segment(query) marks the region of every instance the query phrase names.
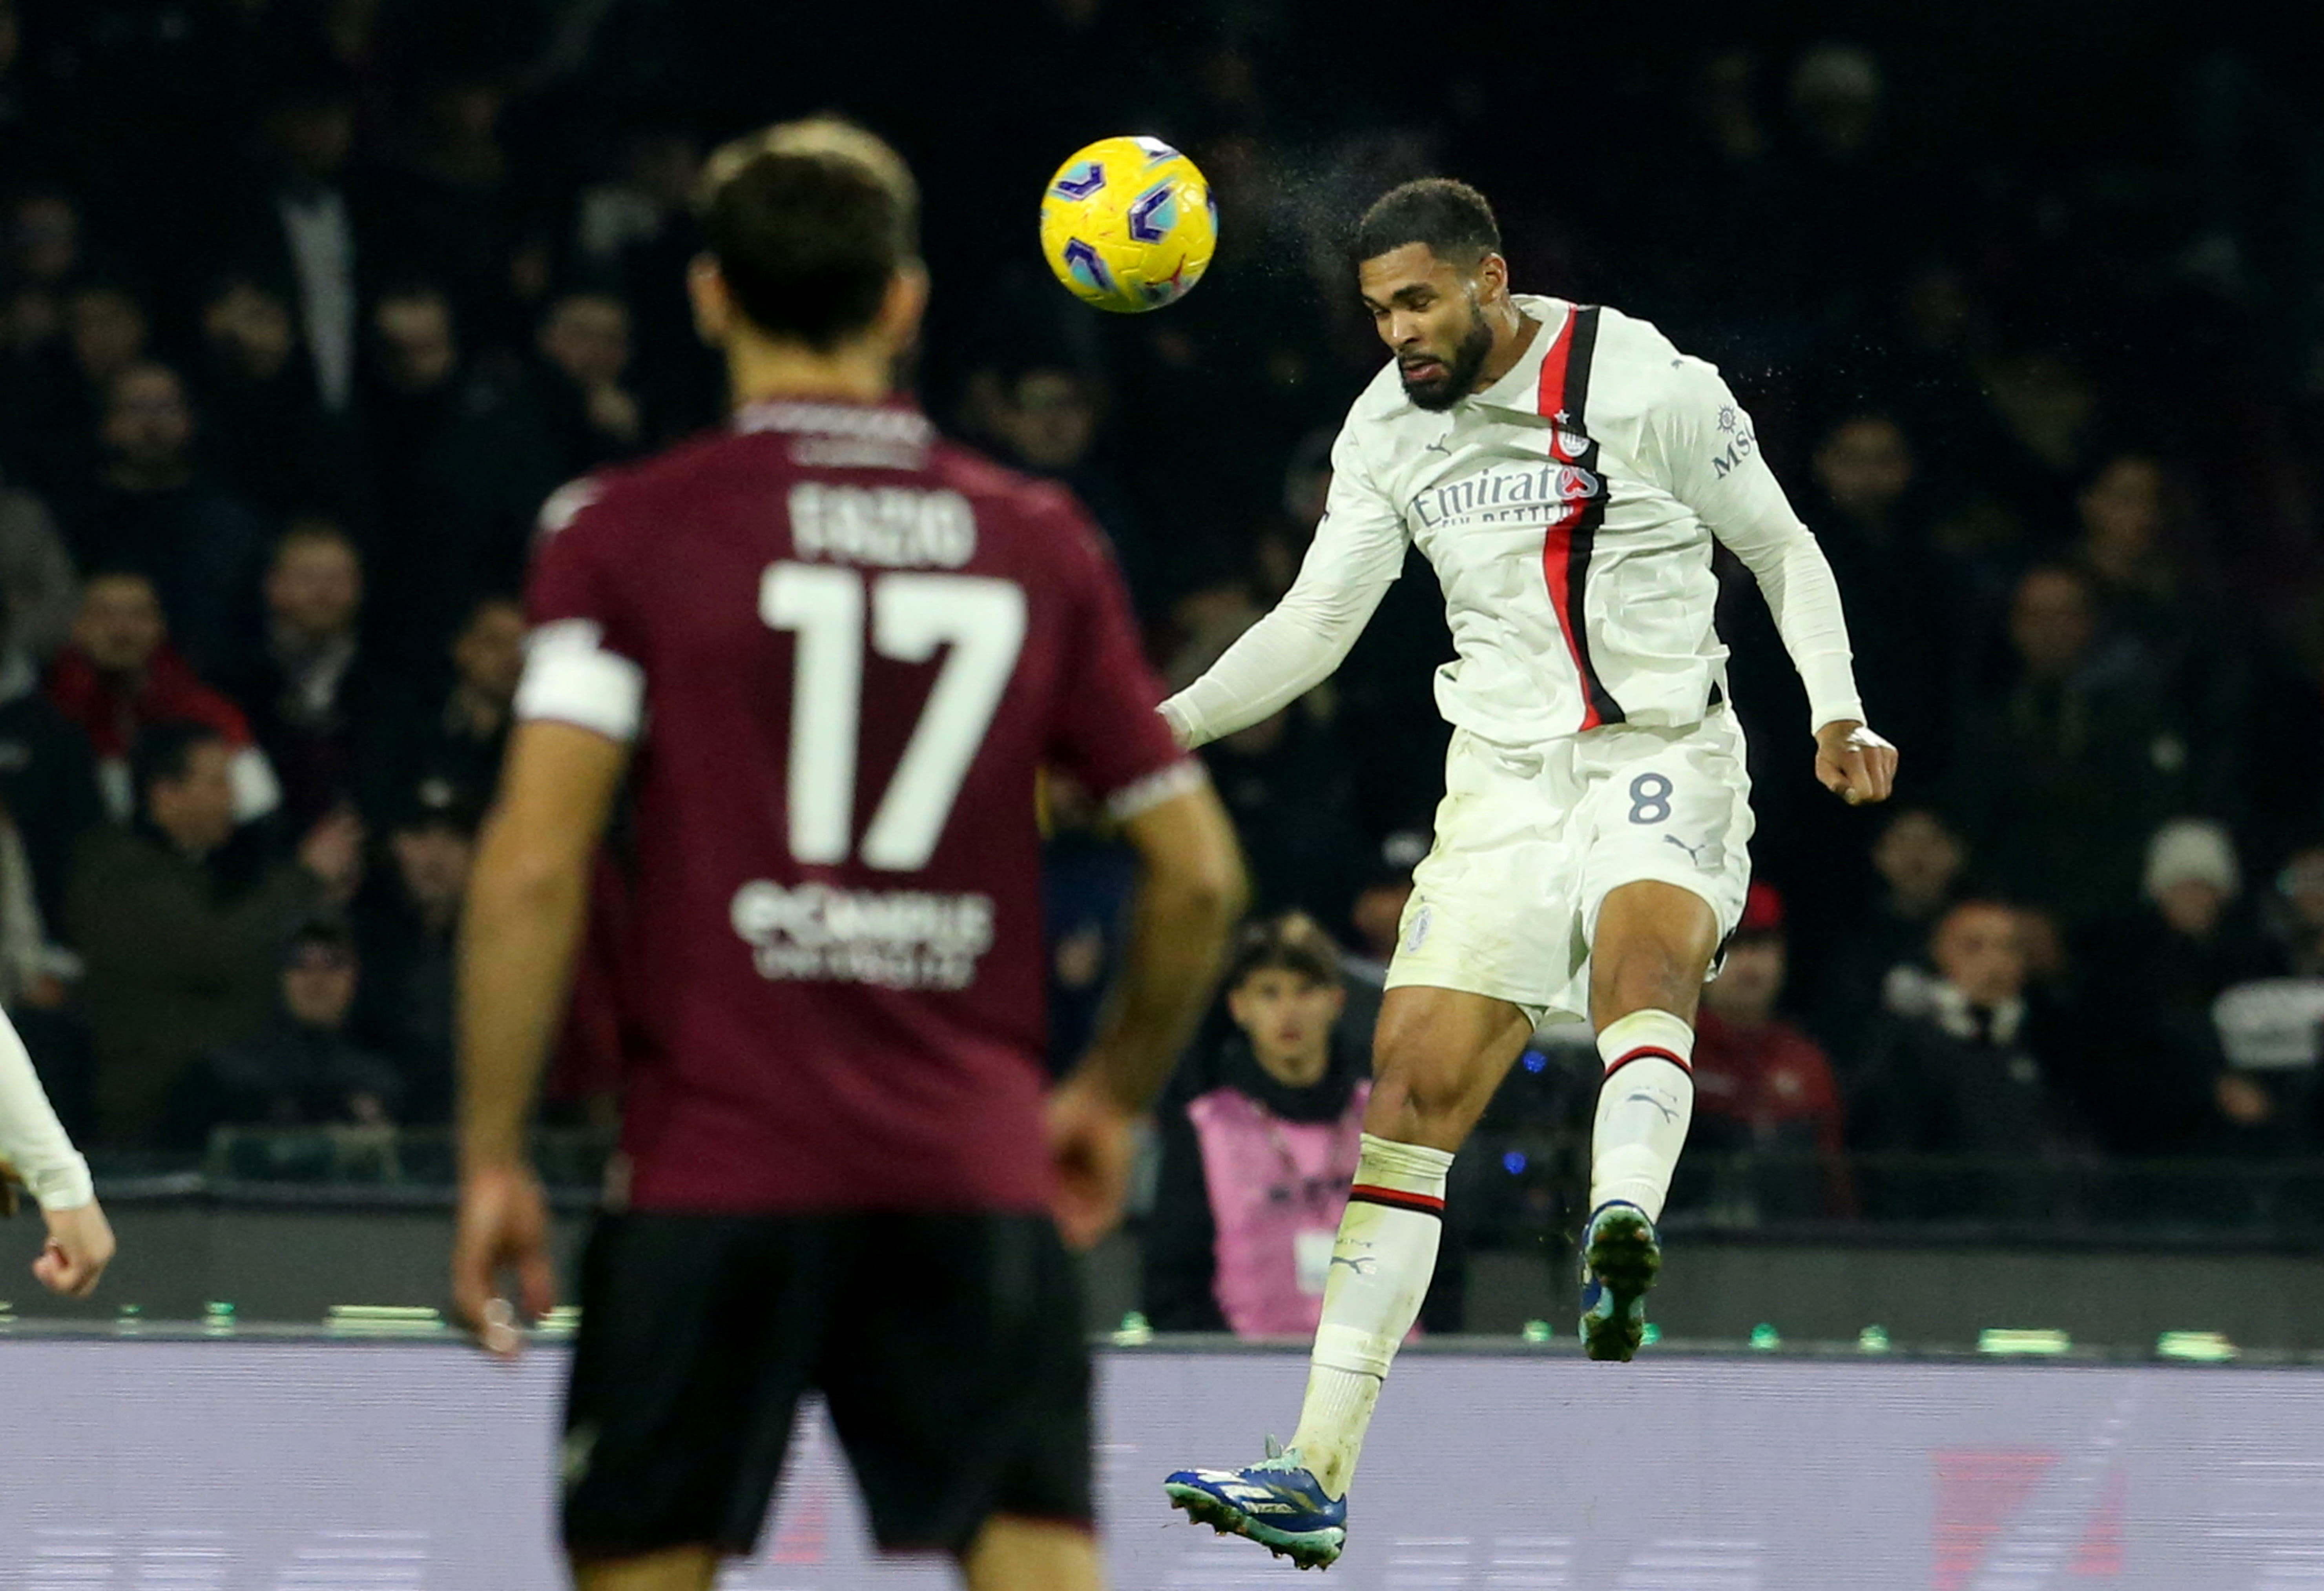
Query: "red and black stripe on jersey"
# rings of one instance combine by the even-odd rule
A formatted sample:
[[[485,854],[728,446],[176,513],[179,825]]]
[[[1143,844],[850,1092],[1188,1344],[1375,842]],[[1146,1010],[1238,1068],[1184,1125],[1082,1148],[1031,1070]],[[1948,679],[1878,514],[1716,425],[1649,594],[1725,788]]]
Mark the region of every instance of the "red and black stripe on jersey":
[[[1581,731],[1628,722],[1625,713],[1607,689],[1591,662],[1583,602],[1595,538],[1607,514],[1609,492],[1597,441],[1587,432],[1586,406],[1600,311],[1597,306],[1571,307],[1544,360],[1538,394],[1538,412],[1548,420],[1550,457],[1582,473],[1577,492],[1562,494],[1561,505],[1545,535],[1543,555],[1545,578],[1579,677],[1585,704]]]

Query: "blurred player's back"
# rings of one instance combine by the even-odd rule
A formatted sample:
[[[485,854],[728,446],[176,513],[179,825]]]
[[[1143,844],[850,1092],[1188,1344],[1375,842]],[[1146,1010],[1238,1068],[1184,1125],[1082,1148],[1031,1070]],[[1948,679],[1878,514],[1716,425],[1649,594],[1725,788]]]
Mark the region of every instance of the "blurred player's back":
[[[539,635],[519,712],[639,740],[633,768],[637,943],[631,1002],[642,1044],[623,1136],[637,1208],[1047,1208],[1037,1101],[1044,1082],[1036,768],[1058,759],[1120,805],[1183,791],[1192,772],[1151,720],[1150,685],[1104,548],[1071,498],[945,442],[908,406],[776,401],[742,408],[727,433],[572,487],[551,502],[533,585]],[[602,683],[642,676],[643,693]]]

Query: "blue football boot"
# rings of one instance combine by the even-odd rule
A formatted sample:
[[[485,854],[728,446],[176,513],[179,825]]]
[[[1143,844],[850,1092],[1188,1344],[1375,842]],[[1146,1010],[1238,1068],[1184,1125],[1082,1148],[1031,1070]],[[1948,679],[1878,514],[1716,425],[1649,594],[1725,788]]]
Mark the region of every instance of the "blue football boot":
[[[1211,1524],[1217,1532],[1240,1534],[1294,1561],[1302,1569],[1329,1567],[1341,1555],[1345,1540],[1346,1501],[1326,1496],[1314,1475],[1305,1466],[1296,1449],[1286,1452],[1269,1438],[1265,1460],[1239,1470],[1183,1470],[1168,1476],[1165,1488],[1173,1506],[1184,1510],[1194,1522]]]
[[[1631,1203],[1609,1201],[1592,1213],[1582,1239],[1581,1336],[1589,1359],[1628,1362],[1641,1345],[1646,1321],[1645,1296],[1654,1284],[1662,1262],[1662,1249],[1655,1225],[1643,1210]]]

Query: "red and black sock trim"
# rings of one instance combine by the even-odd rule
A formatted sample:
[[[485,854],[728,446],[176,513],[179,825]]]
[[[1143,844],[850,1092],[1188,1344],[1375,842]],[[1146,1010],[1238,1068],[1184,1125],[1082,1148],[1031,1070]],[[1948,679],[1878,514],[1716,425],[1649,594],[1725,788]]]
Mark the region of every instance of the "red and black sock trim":
[[[1350,1191],[1350,1201],[1371,1203],[1435,1217],[1442,1219],[1445,1200],[1441,1197],[1406,1191],[1376,1185],[1357,1183]]]
[[[1660,1058],[1674,1063],[1691,1076],[1692,1067],[1690,1061],[1673,1051],[1658,1046],[1647,1045],[1632,1049],[1618,1057],[1607,1066],[1605,1073],[1608,1077],[1633,1062],[1647,1058]]]
[[[1561,508],[1547,529],[1543,552],[1544,575],[1582,685],[1585,708],[1581,730],[1628,722],[1624,711],[1607,690],[1591,660],[1584,601],[1593,544],[1607,513],[1608,485],[1600,465],[1600,445],[1586,433],[1586,402],[1601,310],[1596,306],[1576,306],[1545,356],[1538,392],[1538,412],[1551,422],[1549,455],[1561,468],[1556,490]]]

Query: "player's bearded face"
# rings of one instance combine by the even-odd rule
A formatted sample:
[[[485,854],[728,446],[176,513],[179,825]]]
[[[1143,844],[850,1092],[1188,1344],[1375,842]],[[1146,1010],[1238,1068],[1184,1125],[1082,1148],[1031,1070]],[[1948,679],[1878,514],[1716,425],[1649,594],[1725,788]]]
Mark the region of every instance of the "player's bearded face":
[[[1472,284],[1462,298],[1441,300],[1443,325],[1431,328],[1418,343],[1397,349],[1398,375],[1406,396],[1419,408],[1430,410],[1447,409],[1471,392],[1494,342]]]

